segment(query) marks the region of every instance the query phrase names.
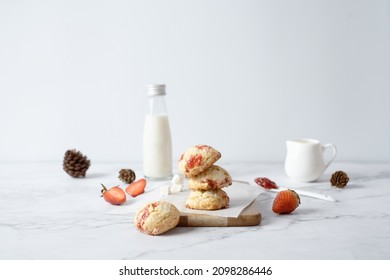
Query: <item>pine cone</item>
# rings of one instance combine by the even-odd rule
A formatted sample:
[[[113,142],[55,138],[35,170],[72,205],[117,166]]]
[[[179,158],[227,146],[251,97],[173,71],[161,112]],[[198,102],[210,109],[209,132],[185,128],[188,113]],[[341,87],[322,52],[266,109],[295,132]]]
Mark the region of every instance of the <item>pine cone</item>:
[[[339,188],[344,188],[347,184],[349,180],[349,178],[345,172],[341,171],[336,171],[331,177],[330,181],[332,186],[335,186]]]
[[[67,150],[64,157],[63,164],[63,168],[66,173],[71,176],[75,178],[81,177],[85,177],[87,171],[90,165],[90,160],[79,151],[78,151],[74,149],[70,150]]]
[[[130,184],[135,180],[136,176],[133,170],[129,169],[122,169],[119,171],[119,175],[118,178],[124,182]]]

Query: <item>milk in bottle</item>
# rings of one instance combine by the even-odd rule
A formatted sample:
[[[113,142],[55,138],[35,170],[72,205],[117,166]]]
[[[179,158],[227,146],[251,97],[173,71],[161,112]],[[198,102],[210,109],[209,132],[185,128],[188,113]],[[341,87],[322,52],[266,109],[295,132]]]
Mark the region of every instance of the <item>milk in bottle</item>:
[[[169,180],[172,176],[172,143],[168,116],[165,101],[166,90],[166,85],[148,85],[149,111],[145,119],[143,141],[143,169],[144,175],[147,179],[156,180]]]

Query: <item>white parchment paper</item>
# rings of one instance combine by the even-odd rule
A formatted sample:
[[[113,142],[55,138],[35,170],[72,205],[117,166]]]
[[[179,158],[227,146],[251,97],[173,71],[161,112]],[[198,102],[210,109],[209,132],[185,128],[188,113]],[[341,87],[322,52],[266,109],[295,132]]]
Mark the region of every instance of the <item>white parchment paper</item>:
[[[210,211],[189,209],[185,207],[185,201],[187,200],[189,193],[188,188],[181,192],[161,197],[159,189],[162,183],[158,183],[153,186],[143,194],[135,198],[129,197],[126,203],[119,206],[114,206],[107,212],[110,214],[123,214],[136,213],[140,207],[147,203],[154,201],[161,200],[169,201],[175,205],[181,213],[186,213],[205,214],[213,216],[230,217],[238,217],[242,210],[255,200],[257,196],[261,194],[264,190],[255,186],[240,182],[235,182],[230,186],[223,189],[228,195],[230,199],[228,208],[219,210]]]

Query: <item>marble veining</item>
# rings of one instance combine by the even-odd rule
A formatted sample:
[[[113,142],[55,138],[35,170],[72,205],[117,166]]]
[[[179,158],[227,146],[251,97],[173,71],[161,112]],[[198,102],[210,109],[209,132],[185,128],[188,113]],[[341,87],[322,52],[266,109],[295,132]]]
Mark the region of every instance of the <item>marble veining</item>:
[[[60,162],[52,163],[0,163],[0,259],[186,259],[390,259],[390,163],[381,163],[335,162],[317,182],[301,184],[291,182],[284,173],[283,164],[251,163],[224,163],[224,167],[237,179],[249,179],[260,176],[270,177],[280,185],[295,188],[300,188],[330,195],[338,199],[338,202],[330,202],[301,196],[301,206],[291,215],[275,215],[271,209],[275,193],[264,192],[255,200],[263,217],[261,225],[253,227],[219,227],[191,228],[179,227],[161,236],[148,236],[137,231],[133,225],[134,211],[124,214],[111,214],[112,207],[121,207],[107,204],[100,196],[100,183],[110,186],[120,184],[117,178],[119,170],[130,164],[112,163],[96,163],[91,166],[86,178],[78,179],[71,178],[63,171]],[[331,187],[328,181],[331,174],[338,170],[345,170],[351,178],[348,186],[343,189]],[[131,164],[138,177],[142,177],[139,164]],[[128,199],[127,205],[131,205],[132,201]],[[153,182],[148,187],[153,190]]]

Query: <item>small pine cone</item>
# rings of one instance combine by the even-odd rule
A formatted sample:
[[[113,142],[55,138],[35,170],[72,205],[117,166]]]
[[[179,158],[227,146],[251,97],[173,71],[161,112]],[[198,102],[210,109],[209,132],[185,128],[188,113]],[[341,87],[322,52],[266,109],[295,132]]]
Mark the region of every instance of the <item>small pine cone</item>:
[[[90,165],[90,160],[79,151],[78,151],[74,149],[70,150],[67,150],[64,157],[63,164],[63,168],[66,173],[72,177],[76,178],[81,177],[85,177],[87,171]]]
[[[331,177],[330,181],[332,186],[335,186],[339,188],[344,188],[347,184],[349,180],[349,178],[347,174],[345,172],[341,171],[336,171]]]
[[[122,181],[126,183],[131,184],[136,178],[136,176],[133,170],[129,169],[122,169],[119,171],[119,175],[118,178]]]

